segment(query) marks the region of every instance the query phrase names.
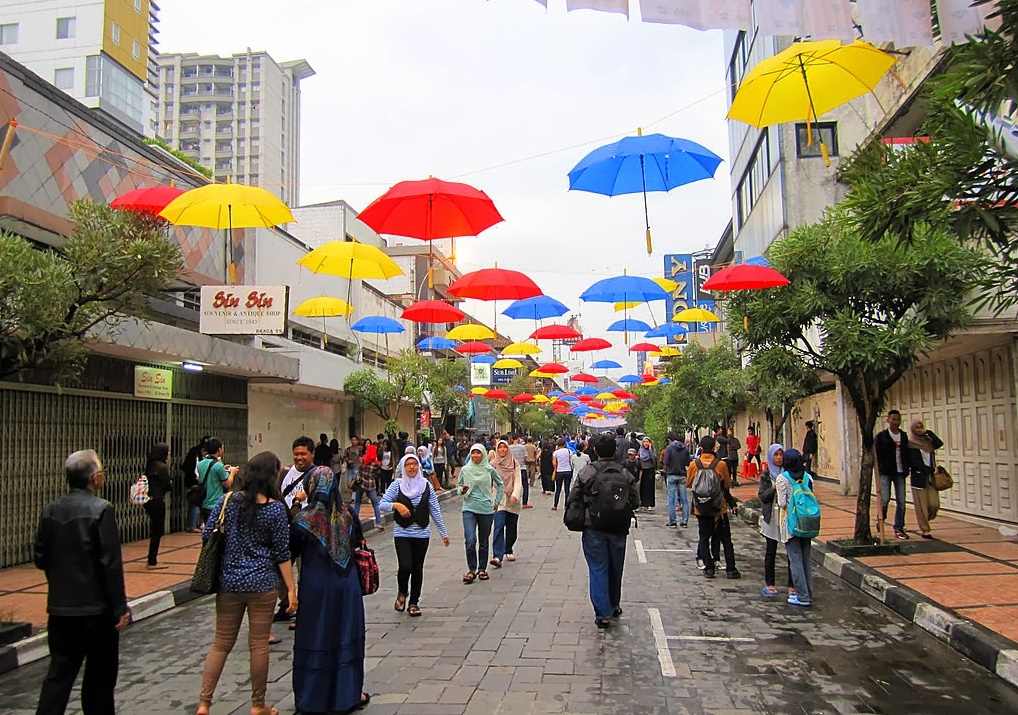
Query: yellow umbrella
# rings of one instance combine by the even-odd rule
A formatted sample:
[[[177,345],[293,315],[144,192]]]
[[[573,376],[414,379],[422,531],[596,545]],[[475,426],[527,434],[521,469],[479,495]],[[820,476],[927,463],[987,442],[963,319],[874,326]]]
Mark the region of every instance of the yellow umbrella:
[[[642,303],[638,301],[627,301],[625,302],[618,302],[614,303],[614,312],[622,312],[626,310],[635,308]]]
[[[728,118],[739,120],[758,128],[786,122],[804,121],[807,125],[809,145],[813,144],[811,125],[823,114],[874,89],[895,63],[894,57],[863,41],[857,41],[846,45],[838,40],[796,42],[782,52],[760,62],[746,74],[729,110]],[[821,152],[827,165],[829,161],[826,145],[821,140]]]
[[[294,315],[316,318],[322,318],[340,316],[348,316],[354,312],[354,308],[348,304],[345,300],[338,298],[326,296],[313,298],[302,302],[293,312]]]
[[[488,392],[488,388],[480,387],[474,387],[471,391],[472,394],[478,396],[483,396]]]
[[[547,373],[541,372],[538,368],[529,373],[529,377],[540,378],[553,378],[557,375],[551,373]]]
[[[604,400],[613,401],[617,399],[617,398],[613,393],[609,392],[602,392],[596,396],[596,400]]]
[[[663,357],[670,357],[674,356],[681,355],[681,350],[673,346],[668,345],[660,346],[660,349],[651,354]]]
[[[651,279],[660,286],[664,290],[669,293],[671,293],[678,287],[678,283],[676,281],[662,277],[656,277]]]
[[[168,204],[159,214],[173,225],[194,226],[228,230],[227,245],[228,279],[231,286],[235,281],[235,266],[233,258],[232,228],[247,228],[268,227],[295,221],[288,207],[273,194],[262,188],[238,184],[222,184],[211,184],[186,191]]]
[[[516,356],[520,355],[525,356],[542,353],[542,349],[536,345],[525,342],[518,342],[516,343],[511,343],[501,350],[501,356]]]
[[[348,279],[347,301],[350,301],[353,279],[377,279],[384,280],[404,274],[402,270],[393,260],[377,247],[353,241],[331,241],[312,251],[298,261],[298,265],[305,267],[317,274],[332,275]]]
[[[673,321],[678,322],[719,322],[720,319],[713,312],[700,308],[687,308],[674,316]]]
[[[517,369],[523,367],[523,363],[518,360],[510,358],[504,358],[498,360],[492,364],[492,368],[510,368]]]
[[[531,402],[536,403],[547,403],[552,400],[546,395],[542,394],[536,394]]]
[[[494,332],[490,329],[482,325],[474,324],[464,324],[455,327],[446,333],[445,337],[450,340],[471,341],[476,341],[494,339]]]

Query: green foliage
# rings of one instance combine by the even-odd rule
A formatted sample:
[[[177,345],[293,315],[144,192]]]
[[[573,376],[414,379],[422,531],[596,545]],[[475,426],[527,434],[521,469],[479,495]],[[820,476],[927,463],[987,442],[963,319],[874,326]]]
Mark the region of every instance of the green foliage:
[[[100,326],[112,328],[133,316],[144,320],[150,313],[149,298],[167,289],[180,275],[181,259],[178,247],[168,237],[162,221],[136,212],[115,210],[106,205],[83,200],[70,205],[70,216],[75,228],[60,251],[37,248],[32,242],[13,234],[0,231],[0,379],[15,379],[32,369],[48,370],[57,384],[71,383],[79,377],[87,356],[86,341],[91,331]]]
[[[445,418],[451,414],[465,414],[469,403],[469,392],[463,389],[457,390],[456,387],[465,388],[469,383],[469,369],[467,361],[456,359],[449,360],[439,359],[429,366],[427,384],[427,390],[429,397],[429,403],[434,414],[438,419],[440,424],[444,424]]]
[[[173,148],[161,140],[156,138],[143,138],[144,143],[158,147],[169,153],[185,164],[191,167],[204,176],[211,179],[213,175],[213,170],[193,160],[183,152]]]
[[[358,409],[371,411],[386,421],[385,431],[393,440],[401,428],[398,419],[400,405],[404,403],[418,404],[422,399],[431,372],[428,360],[411,349],[405,349],[395,358],[389,361],[387,378],[368,368],[356,371],[348,375],[343,385],[343,391],[353,397]],[[402,426],[407,431],[412,431],[411,427]]]
[[[816,371],[810,368],[790,352],[782,348],[762,350],[755,355],[750,364],[746,376],[751,403],[766,412],[773,427],[771,438],[776,442],[781,442],[782,431],[797,401],[814,393],[819,386],[819,381]],[[761,434],[762,439],[766,439],[766,435]]]
[[[500,400],[495,408],[497,417],[509,423],[512,432],[518,432],[520,428],[520,418],[528,412],[538,408],[527,403],[515,403],[510,400]],[[520,373],[513,377],[509,384],[504,387],[505,391],[512,397],[525,393],[534,393],[537,388],[536,381],[524,374]]]

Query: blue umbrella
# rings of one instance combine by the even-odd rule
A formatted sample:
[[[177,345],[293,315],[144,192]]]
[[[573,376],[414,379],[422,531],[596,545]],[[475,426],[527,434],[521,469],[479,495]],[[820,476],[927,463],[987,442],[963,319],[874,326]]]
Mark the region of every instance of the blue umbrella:
[[[588,287],[580,296],[581,300],[591,302],[615,303],[620,302],[644,302],[660,300],[666,300],[668,296],[665,290],[651,279],[639,276],[622,275],[601,280]]]
[[[562,402],[573,402],[578,401],[578,397],[576,395],[568,394],[564,394],[557,399]]]
[[[583,396],[593,396],[601,392],[597,388],[589,387],[585,386],[575,390],[576,395]]]
[[[569,308],[559,301],[546,295],[539,295],[531,298],[518,300],[509,305],[502,314],[514,319],[520,319],[539,320],[551,317],[559,317],[569,312]]]
[[[591,369],[617,369],[622,367],[622,365],[614,360],[601,360],[596,362],[591,365]]]
[[[765,256],[759,255],[748,258],[743,262],[747,265],[756,265],[768,267],[771,265]]]
[[[357,321],[351,326],[351,330],[365,333],[388,334],[392,334],[405,332],[405,327],[395,320],[391,318],[383,316],[367,316]]]
[[[607,331],[614,332],[642,332],[651,330],[650,325],[641,320],[625,318],[625,319],[616,321],[607,327]]]
[[[572,414],[579,415],[584,415],[592,411],[592,408],[583,405],[572,408],[570,411]]]
[[[647,191],[665,192],[682,185],[713,177],[722,159],[711,151],[693,141],[656,134],[643,136],[641,130],[636,137],[627,137],[589,152],[569,173],[569,188],[611,196],[636,193],[643,193],[648,254],[652,254],[652,246],[647,201]]]
[[[555,390],[548,393],[548,396],[551,398],[561,397],[564,393],[559,390]]]
[[[677,323],[667,323],[656,327],[646,333],[645,337],[649,339],[654,338],[669,338],[678,336],[687,332],[685,327]]]
[[[660,378],[658,382],[659,385],[665,385],[670,384],[673,382],[671,378]]]
[[[455,348],[458,344],[457,342],[440,336],[433,336],[421,340],[417,344],[417,348],[424,350],[447,350]]]
[[[470,362],[480,364],[493,364],[498,360],[494,356],[481,354],[483,355],[477,355],[471,358]]]
[[[628,374],[623,376],[617,380],[619,383],[626,384],[643,384],[643,378],[637,375]]]

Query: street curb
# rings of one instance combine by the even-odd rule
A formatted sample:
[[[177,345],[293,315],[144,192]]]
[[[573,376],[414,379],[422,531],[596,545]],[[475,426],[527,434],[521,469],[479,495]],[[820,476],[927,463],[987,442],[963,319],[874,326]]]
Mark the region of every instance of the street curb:
[[[132,625],[195,600],[207,597],[190,591],[189,579],[166,589],[151,593],[128,602],[132,615]],[[14,644],[0,647],[0,675],[10,672],[20,667],[47,658],[49,654],[46,631],[42,630]],[[361,521],[366,538],[385,535],[389,532],[376,532],[372,517]],[[456,490],[447,490],[437,495],[440,503],[457,496]],[[383,524],[393,523],[392,513],[383,513]],[[1018,651],[1013,668],[1018,674]]]
[[[827,570],[921,628],[971,660],[992,672],[1014,686],[1018,687],[1018,644],[946,608],[906,586],[851,558],[843,557],[828,551],[824,542],[815,539],[812,544],[812,560]],[[761,517],[760,510],[740,505],[738,516],[751,527],[758,528]]]

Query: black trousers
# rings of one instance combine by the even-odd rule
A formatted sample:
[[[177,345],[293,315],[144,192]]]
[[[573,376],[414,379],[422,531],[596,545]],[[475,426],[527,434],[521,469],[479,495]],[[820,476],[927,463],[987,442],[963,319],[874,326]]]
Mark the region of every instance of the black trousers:
[[[119,635],[112,612],[97,616],[49,616],[47,637],[50,653],[50,665],[42,687],[36,715],[64,715],[72,689],[83,661],[85,666],[81,690],[81,703],[83,715],[109,715],[115,712],[114,691],[118,675],[119,657]]]
[[[409,594],[409,604],[414,605],[419,603],[423,582],[423,569],[426,555],[429,545],[429,539],[401,537],[395,537],[394,541],[398,564],[397,581],[399,594]]]
[[[720,560],[720,553],[723,547],[725,559],[726,570],[731,571],[736,569],[734,547],[732,542],[729,518],[727,514],[716,521],[714,516],[703,516],[697,515],[699,535],[697,556],[705,565],[705,570],[713,570],[715,563]]]
[[[445,463],[434,463],[435,475],[439,482],[443,488],[448,488],[448,478],[446,475],[447,472]]]
[[[765,577],[765,585],[770,586],[775,586],[776,558],[778,545],[778,541],[765,537],[766,544],[765,551],[764,567]],[[790,566],[786,557],[785,563],[788,577],[787,584],[790,589],[793,585]]]
[[[165,532],[166,505],[164,499],[159,498],[157,499],[151,499],[143,506],[149,518],[150,522],[150,539],[147,564],[153,566],[157,564],[158,553],[161,539]]]
[[[523,489],[522,502],[523,505],[527,505],[529,502],[529,495],[530,487],[529,483],[527,470],[524,468],[521,472],[521,476]]]

